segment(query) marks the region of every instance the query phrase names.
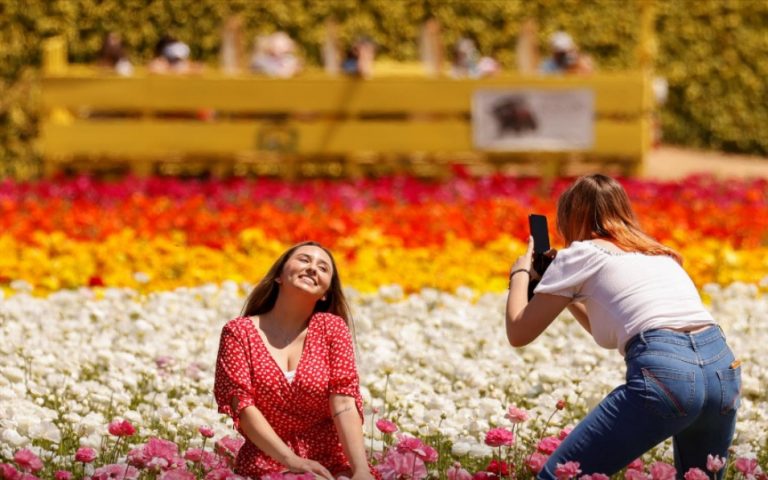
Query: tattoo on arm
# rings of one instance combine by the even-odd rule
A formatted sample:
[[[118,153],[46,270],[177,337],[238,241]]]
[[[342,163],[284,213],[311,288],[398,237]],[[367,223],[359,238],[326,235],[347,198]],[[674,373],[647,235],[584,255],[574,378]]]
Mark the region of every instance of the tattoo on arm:
[[[347,406],[347,407],[341,410],[334,413],[333,416],[334,418],[347,411],[351,410],[352,408],[351,406]]]

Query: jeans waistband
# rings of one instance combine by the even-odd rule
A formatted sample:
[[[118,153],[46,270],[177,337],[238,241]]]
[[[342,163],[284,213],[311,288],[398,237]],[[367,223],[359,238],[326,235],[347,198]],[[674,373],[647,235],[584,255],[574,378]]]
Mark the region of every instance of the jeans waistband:
[[[638,333],[629,340],[625,345],[624,351],[627,352],[639,342],[646,344],[657,342],[667,343],[681,345],[703,345],[725,337],[722,330],[718,325],[715,324],[699,332],[689,333],[666,329],[653,329]]]

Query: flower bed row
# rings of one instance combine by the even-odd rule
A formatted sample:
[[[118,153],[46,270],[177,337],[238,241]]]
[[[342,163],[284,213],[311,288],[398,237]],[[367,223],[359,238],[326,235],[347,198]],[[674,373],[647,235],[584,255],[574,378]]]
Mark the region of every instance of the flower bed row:
[[[275,180],[189,181],[161,178],[145,180],[127,179],[112,183],[85,178],[55,183],[0,184],[0,279],[0,286],[10,293],[10,282],[23,279],[41,295],[63,288],[111,286],[159,290],[226,280],[253,281],[260,277],[278,253],[294,242],[312,238],[334,249],[345,281],[364,292],[395,282],[410,292],[428,287],[451,291],[463,285],[482,291],[501,291],[505,286],[505,270],[525,246],[528,212],[547,213],[555,246],[558,242],[554,227],[554,201],[568,182],[560,179],[548,186],[538,180],[509,177],[457,178],[436,184],[405,177],[352,181],[287,183]],[[768,271],[768,182],[761,180],[718,181],[707,177],[693,177],[681,182],[623,181],[649,234],[684,253],[686,267],[699,287],[711,282],[723,284],[738,281],[761,284]]]
[[[230,421],[217,413],[212,396],[213,370],[220,329],[241,308],[245,288],[232,282],[146,294],[129,289],[86,289],[56,292],[42,299],[19,292],[4,299],[0,328],[0,431],[0,462],[18,471],[35,463],[30,453],[41,459],[39,478],[52,478],[58,470],[109,478],[108,472],[132,472],[127,478],[193,478],[169,471],[183,469],[198,478],[224,478],[228,452],[213,453],[212,446],[236,437]],[[460,288],[455,295],[428,289],[409,296],[393,285],[370,295],[349,291],[355,317],[362,389],[366,405],[366,442],[389,478],[412,478],[403,474],[408,457],[391,456],[389,445],[418,440],[436,451],[419,471],[443,478],[468,473],[503,471],[503,463],[513,462],[519,477],[526,477],[549,448],[612,388],[622,382],[622,359],[613,351],[599,349],[566,313],[535,343],[517,351],[506,345],[503,330],[504,294],[483,294]],[[719,320],[743,364],[743,393],[733,456],[756,460],[751,474],[768,460],[768,397],[763,386],[768,384],[768,365],[763,346],[768,330],[768,298],[751,285],[735,284],[727,288],[708,286],[713,315]],[[664,443],[641,459],[652,476],[655,462],[671,463],[670,443]],[[510,453],[488,442],[502,434],[499,427],[515,434]],[[137,430],[116,443],[113,422],[127,421]],[[80,448],[94,449],[93,463],[76,459]],[[383,431],[393,427],[381,420],[392,422],[407,437],[399,438]],[[740,474],[731,466],[728,477]],[[210,426],[203,435],[200,426]]]

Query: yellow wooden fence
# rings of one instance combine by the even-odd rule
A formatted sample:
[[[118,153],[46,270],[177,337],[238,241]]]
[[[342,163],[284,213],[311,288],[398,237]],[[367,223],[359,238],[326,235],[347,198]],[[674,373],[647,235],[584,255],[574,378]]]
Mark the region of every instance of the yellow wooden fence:
[[[124,162],[138,174],[149,174],[160,165],[183,165],[187,162],[202,162],[219,176],[242,170],[242,165],[271,165],[276,173],[292,176],[302,172],[301,163],[343,157],[342,167],[353,171],[364,159],[375,164],[381,158],[418,157],[428,162],[467,158],[517,161],[522,158],[541,163],[545,175],[556,175],[560,166],[574,156],[566,154],[477,152],[472,142],[471,101],[473,93],[481,89],[530,89],[543,90],[588,89],[595,93],[594,144],[589,150],[576,152],[580,158],[619,163],[627,174],[637,173],[650,146],[650,121],[653,107],[647,74],[634,72],[561,77],[505,75],[481,79],[430,78],[410,73],[389,73],[378,71],[374,78],[329,77],[317,72],[290,79],[273,79],[254,75],[224,76],[215,72],[189,76],[160,76],[137,71],[133,77],[121,77],[85,67],[67,66],[55,52],[58,46],[49,47],[42,80],[43,115],[40,140],[48,175],[75,161],[96,168],[103,162]]]

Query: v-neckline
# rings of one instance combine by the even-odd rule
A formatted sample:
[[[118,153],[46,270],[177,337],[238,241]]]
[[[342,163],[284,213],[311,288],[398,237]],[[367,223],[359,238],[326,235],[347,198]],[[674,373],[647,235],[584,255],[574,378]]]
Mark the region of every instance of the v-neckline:
[[[283,384],[288,386],[289,388],[296,383],[303,361],[307,348],[307,344],[311,331],[311,327],[316,313],[313,313],[308,322],[300,356],[295,368],[293,371],[294,373],[293,379],[290,383],[285,375],[285,371],[280,366],[267,345],[259,327],[257,327],[251,317],[246,317],[266,354],[270,359],[273,366],[278,372]]]

